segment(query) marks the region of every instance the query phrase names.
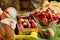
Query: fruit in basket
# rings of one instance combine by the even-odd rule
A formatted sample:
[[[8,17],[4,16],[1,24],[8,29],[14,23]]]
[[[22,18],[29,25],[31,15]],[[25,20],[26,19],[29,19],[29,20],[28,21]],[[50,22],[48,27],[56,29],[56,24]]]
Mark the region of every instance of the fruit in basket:
[[[46,11],[37,12],[37,14],[35,11],[34,16],[40,18],[42,21],[47,23],[56,21],[57,19],[58,21],[58,18],[54,12],[55,11],[49,8],[47,9],[46,10]]]
[[[39,12],[35,12],[35,16],[38,17],[39,17],[40,12],[39,14]]]
[[[24,22],[19,21],[22,19],[20,18],[18,21],[18,25],[17,23],[18,26],[19,34],[25,34],[23,35],[29,34],[34,31],[35,32],[39,32],[40,31],[38,27],[37,26],[37,22],[36,24],[35,20],[30,17],[26,18],[22,18],[24,21]]]
[[[25,21],[29,29],[31,26],[31,25],[28,19],[25,19]]]
[[[47,22],[48,22],[48,19],[46,18],[42,18],[42,21]]]
[[[21,22],[24,22],[24,19],[20,19]]]
[[[25,21],[23,24],[24,25],[28,25]]]
[[[23,24],[24,28],[29,28],[28,24],[25,22]]]
[[[38,25],[36,23],[32,18],[28,17],[29,18],[23,18],[18,20],[18,21],[19,26],[20,24],[25,28],[34,28]]]
[[[32,20],[31,27],[34,28],[37,26],[37,23],[34,22],[34,20]]]

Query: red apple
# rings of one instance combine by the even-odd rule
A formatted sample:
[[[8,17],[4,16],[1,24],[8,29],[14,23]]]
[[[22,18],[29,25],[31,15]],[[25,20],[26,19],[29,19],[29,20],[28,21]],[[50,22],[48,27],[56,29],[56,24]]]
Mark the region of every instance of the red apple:
[[[40,13],[41,12],[35,12],[34,16],[39,17]]]
[[[18,24],[21,23],[20,18],[18,21]]]
[[[25,22],[27,22],[29,29],[31,26],[31,24],[30,24],[28,19],[25,19]]]
[[[47,22],[48,22],[48,19],[46,18],[42,18],[42,21]]]
[[[25,21],[23,24],[24,25],[28,25]]]
[[[47,13],[45,14],[47,19],[49,19],[53,16],[49,13]]]
[[[31,23],[31,28],[35,28],[36,27],[34,23]]]
[[[34,28],[37,26],[37,25],[34,20],[32,20],[31,27]]]
[[[24,19],[21,18],[20,21],[23,22],[24,22]]]

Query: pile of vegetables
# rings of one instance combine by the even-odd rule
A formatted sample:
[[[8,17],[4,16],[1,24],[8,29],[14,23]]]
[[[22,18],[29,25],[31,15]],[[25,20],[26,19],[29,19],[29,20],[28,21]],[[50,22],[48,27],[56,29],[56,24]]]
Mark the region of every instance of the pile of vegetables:
[[[40,30],[38,32],[34,30],[34,31],[31,31],[29,34],[24,34],[24,35],[15,35],[17,40],[60,40],[60,25],[58,25],[59,23],[58,23],[60,19],[60,13],[57,12],[55,12],[56,10],[52,9],[51,7],[47,8],[46,10],[40,10],[41,11],[35,12],[34,14],[30,15],[30,17],[32,17],[32,19],[31,20],[28,17],[27,20],[28,22],[24,21],[25,19],[23,18],[23,20],[22,21],[24,21],[23,23],[21,22],[21,19],[20,18],[18,22],[19,24],[22,23],[23,27],[24,30],[26,27],[24,27],[26,24],[27,28],[29,30],[29,28],[33,28],[33,29],[35,28],[38,27]],[[31,27],[29,27],[28,22],[30,23],[30,25],[33,25]],[[34,22],[37,23],[37,26],[35,26]],[[34,22],[32,21],[33,18]],[[29,22],[32,21],[32,23]],[[29,31],[26,31],[29,32]],[[57,24],[55,25],[55,24]],[[22,26],[20,25],[20,26]],[[49,6],[49,5],[48,5]],[[29,21],[30,20],[30,21]],[[25,22],[26,22],[26,23]],[[28,25],[28,26],[27,25]]]

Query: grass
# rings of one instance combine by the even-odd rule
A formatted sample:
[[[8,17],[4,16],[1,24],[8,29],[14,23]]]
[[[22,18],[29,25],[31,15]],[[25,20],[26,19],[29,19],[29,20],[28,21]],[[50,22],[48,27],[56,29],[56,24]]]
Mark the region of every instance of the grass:
[[[45,40],[60,40],[60,25],[53,28],[53,29],[55,32],[55,36],[51,37]],[[44,40],[43,37],[42,40]]]
[[[48,40],[60,40],[60,26],[56,26],[56,27],[52,29],[55,31],[55,36],[53,37],[48,38]]]

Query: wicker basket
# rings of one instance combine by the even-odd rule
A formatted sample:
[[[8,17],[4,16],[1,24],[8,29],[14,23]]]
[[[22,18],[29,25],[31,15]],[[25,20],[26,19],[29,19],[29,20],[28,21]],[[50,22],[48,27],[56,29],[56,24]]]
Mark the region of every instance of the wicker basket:
[[[19,34],[29,34],[33,31],[38,32],[42,31],[40,30],[42,29],[38,28],[38,26],[35,28],[24,28],[18,27]],[[21,15],[17,17],[17,21],[18,20],[21,18],[23,18],[23,19],[31,16],[29,15],[31,14],[25,13],[27,14],[24,13],[22,14]]]
[[[38,28],[18,28],[19,34],[21,35],[22,33],[22,35],[26,34],[30,34],[32,32],[40,32],[40,29]]]

